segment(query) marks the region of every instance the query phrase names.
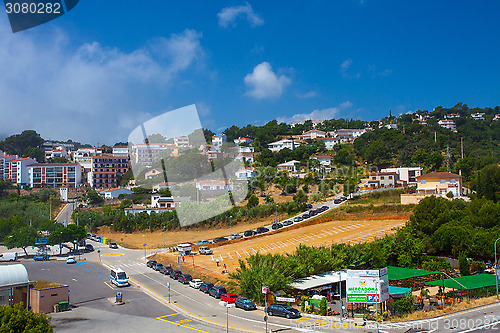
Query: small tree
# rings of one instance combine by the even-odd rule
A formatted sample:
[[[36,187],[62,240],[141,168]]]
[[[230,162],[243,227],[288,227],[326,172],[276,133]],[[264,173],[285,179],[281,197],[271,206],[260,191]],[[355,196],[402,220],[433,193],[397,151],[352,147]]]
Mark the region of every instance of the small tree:
[[[461,252],[458,259],[459,269],[460,273],[462,276],[466,276],[470,275],[470,263],[466,256],[467,255],[463,252]]]
[[[393,309],[395,315],[397,316],[401,316],[412,312],[415,310],[414,303],[414,296],[410,293],[408,293],[404,298],[394,302]]]
[[[25,226],[18,229],[14,229],[11,235],[8,236],[5,240],[5,244],[8,249],[15,248],[22,248],[27,256],[28,255],[26,249],[29,246],[33,246],[35,242],[36,234],[36,230],[29,226]]]
[[[452,199],[454,196],[453,192],[449,191],[446,195],[446,197]]]
[[[248,200],[247,204],[247,208],[251,208],[255,207],[259,205],[259,200],[257,196],[252,194]]]
[[[14,333],[31,332],[35,333],[36,332],[52,333],[54,331],[52,326],[50,323],[50,317],[43,313],[38,314],[31,311],[26,310],[22,303],[18,303],[11,307],[7,305],[0,305],[0,332],[10,332]]]
[[[103,202],[104,202],[104,200],[101,195],[100,195],[94,190],[89,190],[86,195],[86,199],[87,199],[89,204],[99,204]]]
[[[323,298],[322,298],[319,305],[320,315],[325,316],[326,316],[327,312],[327,302],[325,297]]]

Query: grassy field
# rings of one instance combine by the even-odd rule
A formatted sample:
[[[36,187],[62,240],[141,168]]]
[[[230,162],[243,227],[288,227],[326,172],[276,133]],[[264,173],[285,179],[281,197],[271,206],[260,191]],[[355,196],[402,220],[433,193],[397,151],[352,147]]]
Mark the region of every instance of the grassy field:
[[[369,193],[361,196],[354,200],[352,200],[350,204],[354,205],[359,204],[374,204],[372,205],[381,204],[400,204],[400,194],[406,191],[399,189],[384,191]]]

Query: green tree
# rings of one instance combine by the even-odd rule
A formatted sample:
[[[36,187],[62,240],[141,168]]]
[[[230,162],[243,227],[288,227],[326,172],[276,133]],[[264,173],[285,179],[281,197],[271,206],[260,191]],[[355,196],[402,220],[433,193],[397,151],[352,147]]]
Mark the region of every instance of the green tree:
[[[500,200],[500,167],[492,164],[484,167],[481,171],[479,171],[472,181],[471,184],[471,188],[477,192],[478,197],[483,197],[489,200],[496,202]]]
[[[323,297],[320,302],[319,307],[321,317],[322,316],[326,316],[327,314],[327,302],[325,297]]]
[[[29,148],[38,148],[42,145],[44,141],[36,131],[32,130],[26,130],[19,134],[13,135],[8,137],[2,142],[0,144],[0,149],[14,155],[19,155],[26,156],[26,153]],[[39,162],[43,161],[43,157]]]
[[[465,252],[461,252],[458,259],[459,269],[460,273],[462,276],[466,276],[470,275],[470,271],[471,265],[469,260],[468,260],[466,255]]]
[[[36,230],[29,226],[22,226],[24,227],[17,228],[13,230],[12,234],[8,236],[5,240],[5,244],[8,249],[15,248],[22,248],[27,256],[28,255],[26,249],[29,246],[33,246],[35,243],[35,239],[37,235]]]
[[[0,332],[21,333],[51,333],[54,331],[50,321],[50,317],[43,313],[35,313],[26,309],[21,302],[12,307],[7,305],[0,305]]]
[[[308,196],[303,192],[305,191],[299,190],[293,197],[294,202],[295,202],[298,204],[303,204],[307,203],[308,200]]]
[[[250,208],[255,207],[259,205],[259,200],[257,196],[252,194],[248,200],[247,204],[247,208]]]
[[[402,316],[406,314],[412,313],[415,309],[414,302],[414,296],[410,293],[408,293],[404,298],[394,302],[393,307],[394,314],[397,316]]]
[[[104,200],[101,195],[98,194],[95,190],[91,189],[86,194],[86,196],[85,196],[88,201],[89,204],[99,204],[104,202]]]

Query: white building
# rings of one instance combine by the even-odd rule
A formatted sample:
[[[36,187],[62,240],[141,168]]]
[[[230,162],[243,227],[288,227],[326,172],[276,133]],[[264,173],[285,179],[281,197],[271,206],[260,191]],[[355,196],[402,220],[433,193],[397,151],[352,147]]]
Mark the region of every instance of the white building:
[[[300,162],[295,160],[291,160],[293,161],[286,162],[278,165],[277,168],[278,171],[283,171],[295,173],[297,170],[296,164],[299,164]]]
[[[117,198],[122,194],[126,195],[133,194],[134,192],[125,188],[113,188],[109,189],[105,189],[97,190],[98,193],[106,199],[112,199]]]
[[[92,161],[92,156],[98,156],[102,155],[102,150],[101,148],[97,148],[93,147],[95,148],[80,148],[72,153],[72,158],[73,162],[79,163],[84,169],[89,170],[91,169]]]
[[[45,150],[45,160],[48,160],[54,158],[62,158],[69,159],[70,157],[70,155],[67,149],[63,146],[59,146],[52,149]]]
[[[485,119],[484,117],[485,113],[472,113],[471,116],[474,120],[480,120],[484,121]]]
[[[164,171],[160,169],[156,168],[154,168],[146,172],[145,173],[145,180],[155,178],[157,176],[163,174]]]
[[[319,161],[320,165],[325,166],[330,166],[331,162],[331,156],[327,155],[316,155],[309,158],[314,159],[315,159]]]
[[[244,144],[250,144],[254,141],[252,139],[243,137],[239,137],[239,138],[233,140],[235,144],[239,145]]]
[[[449,119],[458,118],[461,116],[458,114],[448,114],[444,116],[445,119]]]
[[[420,167],[401,167],[397,168],[387,168],[379,170],[383,173],[397,173],[399,179],[408,183],[408,185],[416,185],[417,183],[417,177],[421,176],[424,170]]]
[[[113,157],[114,156],[119,156],[126,157],[129,155],[128,152],[128,146],[114,146],[112,150]]]
[[[58,187],[65,186],[69,188],[74,188],[81,183],[82,173],[82,168],[80,164],[76,163],[38,163],[36,164],[32,164],[28,166],[29,183],[30,187],[40,187],[46,185],[53,187]]]
[[[230,183],[226,184],[226,182],[221,180],[202,180],[204,181],[200,181],[196,182],[196,188],[201,191],[233,191],[234,186]]]
[[[222,135],[214,135],[212,138],[212,145],[213,145],[218,148],[220,148],[223,144],[227,142],[227,136],[224,134],[220,134]]]
[[[7,161],[5,166],[4,173],[4,180],[10,180],[14,184],[25,185],[29,185],[30,182],[28,166],[37,163],[37,161],[31,158],[22,158],[18,159]]]
[[[340,139],[335,137],[329,137],[325,138],[319,139],[324,142],[326,150],[331,150],[335,147],[334,146],[340,143]]]
[[[178,147],[189,147],[189,140],[188,136],[179,136],[181,137],[174,138],[174,144]]]
[[[452,131],[456,131],[456,125],[454,121],[452,120],[439,120],[438,123],[441,127],[449,129]]]
[[[319,138],[325,138],[326,136],[326,132],[314,129],[302,133],[302,139],[305,140],[313,140]]]
[[[495,121],[500,119],[500,114],[495,114],[494,118],[491,120]]]
[[[12,160],[15,160],[19,158],[17,155],[5,155],[1,157],[0,158],[0,181],[7,180],[10,175],[10,171],[9,167],[11,167],[6,163]]]
[[[235,173],[238,180],[250,180],[254,179],[257,174],[256,170],[253,168],[248,168],[246,169],[242,169],[238,171]]]
[[[300,143],[288,139],[285,139],[271,143],[268,144],[268,148],[273,152],[277,152],[285,148],[287,148],[291,150],[295,150],[299,145],[300,147]]]
[[[245,162],[250,163],[254,163],[255,148],[254,147],[246,146],[236,146],[238,147],[234,147],[236,152],[236,159],[242,160]]]

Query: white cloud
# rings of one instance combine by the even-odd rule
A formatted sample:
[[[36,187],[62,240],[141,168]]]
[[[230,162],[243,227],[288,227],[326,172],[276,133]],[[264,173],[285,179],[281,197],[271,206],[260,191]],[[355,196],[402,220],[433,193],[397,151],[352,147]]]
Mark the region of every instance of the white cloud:
[[[337,107],[331,107],[323,109],[317,109],[309,113],[304,113],[296,114],[291,117],[278,117],[277,120],[279,123],[282,122],[288,123],[307,120],[317,120],[315,119],[323,120],[332,119],[337,117],[340,113],[340,112],[353,106],[352,102],[348,101],[342,103]]]
[[[252,73],[247,74],[243,80],[249,89],[246,94],[258,99],[271,98],[277,98],[281,96],[286,86],[291,85],[291,79],[284,75],[277,76],[273,71],[271,65],[267,62],[263,62],[255,67]]]
[[[112,143],[124,140],[132,129],[143,121],[153,116],[143,109],[154,103],[149,100],[155,91],[165,92],[183,72],[189,69],[193,64],[202,60],[203,50],[200,44],[201,34],[193,30],[186,30],[181,33],[172,35],[167,38],[156,38],[140,48],[127,52],[114,47],[103,46],[98,42],[91,42],[75,47],[70,44],[68,36],[62,30],[43,35],[43,39],[37,34],[4,34],[0,40],[0,68],[1,132],[18,133],[25,129],[36,129],[45,138],[79,140],[92,143]]]
[[[343,78],[347,78],[349,79],[356,78],[360,78],[361,74],[360,72],[354,73],[356,74],[351,74],[349,70],[353,62],[353,60],[351,59],[346,59],[340,66],[340,72]]]
[[[218,18],[218,22],[219,26],[226,28],[230,26],[234,25],[238,17],[242,16],[247,19],[251,26],[256,26],[264,24],[264,20],[259,15],[255,13],[251,5],[248,2],[244,5],[224,8],[217,14]]]
[[[345,101],[347,102],[344,102],[340,104],[340,108],[344,109],[349,108],[353,106],[353,103],[349,101]]]

